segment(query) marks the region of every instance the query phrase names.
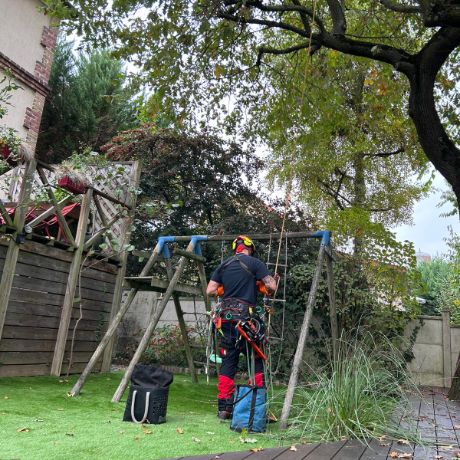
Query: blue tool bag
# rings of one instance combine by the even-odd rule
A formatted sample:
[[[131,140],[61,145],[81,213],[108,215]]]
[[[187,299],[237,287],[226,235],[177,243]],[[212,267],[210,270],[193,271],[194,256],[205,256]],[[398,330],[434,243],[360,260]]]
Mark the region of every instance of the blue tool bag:
[[[240,432],[245,429],[249,432],[258,433],[262,433],[266,431],[266,409],[267,395],[265,387],[256,387],[248,385],[237,385],[234,398],[233,414],[230,429]]]

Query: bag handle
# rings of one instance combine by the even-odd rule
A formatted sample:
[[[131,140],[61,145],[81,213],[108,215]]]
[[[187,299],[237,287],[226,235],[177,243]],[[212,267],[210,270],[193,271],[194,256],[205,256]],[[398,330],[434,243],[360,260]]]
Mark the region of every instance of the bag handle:
[[[137,390],[134,390],[132,400],[131,409],[131,413],[132,421],[135,423],[140,424],[144,423],[147,418],[148,413],[149,405],[150,392],[146,392],[145,410],[142,418],[139,422],[136,418],[134,412],[135,403],[137,392]]]

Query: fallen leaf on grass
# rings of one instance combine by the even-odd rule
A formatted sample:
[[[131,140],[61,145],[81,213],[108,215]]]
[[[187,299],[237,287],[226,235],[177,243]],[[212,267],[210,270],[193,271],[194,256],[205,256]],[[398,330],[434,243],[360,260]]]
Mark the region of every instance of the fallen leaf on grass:
[[[34,419],[34,422],[44,422],[44,420],[42,419]]]
[[[289,450],[292,451],[297,451],[297,449],[295,445],[292,445]]]
[[[251,448],[250,451],[255,453],[258,452],[263,451],[263,448],[261,447],[257,447],[259,448]]]
[[[143,431],[145,435],[149,435],[153,433],[153,431],[151,430],[146,430],[144,429]]]
[[[257,441],[257,439],[253,438],[244,437],[240,437],[240,442],[245,443],[256,443]]]
[[[211,435],[215,435],[215,432],[208,432],[210,431],[206,432],[206,434]]]
[[[65,433],[66,436],[74,436],[74,433],[70,432]]]
[[[392,451],[391,453],[390,451],[389,457],[392,458],[398,458],[398,452]]]
[[[4,399],[9,399],[9,397],[8,396],[4,396]]]
[[[135,436],[134,439],[135,441],[139,441],[140,440],[140,436]]]
[[[22,428],[19,428],[15,431],[20,432],[29,432],[30,430],[31,429],[24,427],[20,427]]]
[[[192,441],[198,443],[199,443],[202,441],[198,438],[194,437],[192,437]]]
[[[176,430],[177,433],[180,434],[184,434],[184,432],[183,428],[179,427],[177,427]]]
[[[60,378],[59,383],[67,383],[70,381],[67,379],[61,379]]]
[[[57,408],[58,411],[64,411],[64,408]]]
[[[409,445],[410,443],[411,442],[405,439],[400,439],[396,442],[399,444]]]

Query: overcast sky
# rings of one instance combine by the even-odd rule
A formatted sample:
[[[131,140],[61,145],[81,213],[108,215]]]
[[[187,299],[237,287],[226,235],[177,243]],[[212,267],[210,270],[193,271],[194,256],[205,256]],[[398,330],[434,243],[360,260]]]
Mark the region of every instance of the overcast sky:
[[[448,226],[452,227],[455,233],[460,234],[460,225],[458,216],[450,217],[438,217],[441,213],[449,211],[452,206],[446,205],[442,208],[435,207],[440,201],[440,196],[443,190],[447,190],[447,186],[441,175],[437,174],[433,186],[441,190],[436,192],[432,192],[430,196],[416,204],[414,208],[414,226],[405,225],[394,229],[399,240],[408,240],[414,243],[416,252],[420,251],[428,253],[432,256],[441,255],[447,252],[447,247],[444,239],[449,236]]]

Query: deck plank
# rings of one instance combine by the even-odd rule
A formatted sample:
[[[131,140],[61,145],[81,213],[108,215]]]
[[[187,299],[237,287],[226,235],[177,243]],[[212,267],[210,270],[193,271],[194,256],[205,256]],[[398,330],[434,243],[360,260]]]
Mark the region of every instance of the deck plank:
[[[291,450],[291,447],[287,448],[286,451],[274,458],[277,460],[302,460],[309,454],[317,448],[321,444],[309,444],[307,445],[295,445],[295,450]]]
[[[340,457],[336,457],[336,456],[342,448],[348,441],[340,441],[338,442],[323,444],[321,444],[314,450],[305,456],[304,458],[310,460],[329,460],[335,458],[339,459]]]
[[[381,442],[374,439],[369,442],[361,456],[358,460],[386,460],[389,453],[389,450],[391,443],[387,442]]]

